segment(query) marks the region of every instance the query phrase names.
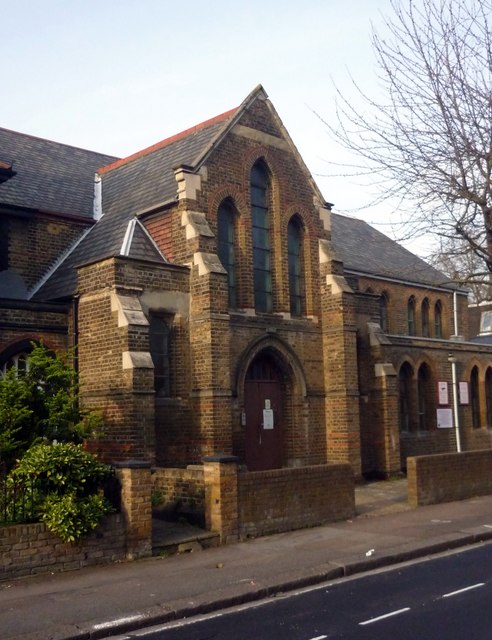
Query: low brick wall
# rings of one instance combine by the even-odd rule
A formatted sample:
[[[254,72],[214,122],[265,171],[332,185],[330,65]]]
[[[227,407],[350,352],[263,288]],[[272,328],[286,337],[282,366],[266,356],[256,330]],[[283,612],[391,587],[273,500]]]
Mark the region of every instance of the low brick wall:
[[[162,500],[161,508],[165,510],[188,513],[195,513],[203,516],[205,509],[204,502],[205,498],[204,475],[203,466],[197,465],[183,469],[179,468],[158,468],[152,471],[152,486],[154,491],[159,493]]]
[[[419,506],[466,499],[475,496],[492,494],[492,450],[480,450],[461,453],[450,453],[407,458],[408,500],[412,506]]]
[[[353,471],[349,465],[320,465],[315,466],[274,470],[259,472],[239,472],[238,480],[239,536],[244,539],[249,536],[259,536],[314,526],[327,522],[350,518],[355,511]]]
[[[0,526],[0,580],[49,572],[67,571],[93,565],[106,563],[124,559],[126,552],[125,530],[122,515],[116,514],[107,517],[99,528],[79,544],[64,543],[47,529],[43,523]]]

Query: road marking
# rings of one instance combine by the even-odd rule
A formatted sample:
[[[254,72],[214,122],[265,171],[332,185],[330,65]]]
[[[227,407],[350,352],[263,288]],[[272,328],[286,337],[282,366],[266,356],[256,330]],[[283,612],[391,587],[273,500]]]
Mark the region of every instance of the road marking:
[[[362,626],[374,623],[387,618],[406,612],[410,610],[410,607],[406,607],[383,615],[378,617],[367,620],[359,623],[360,626]]]
[[[93,625],[93,630],[100,630],[110,628],[117,625],[124,623],[132,622],[138,620],[145,618],[143,615],[135,615],[133,616],[125,617],[98,624]]]
[[[465,592],[485,585],[485,583],[477,583],[477,584],[466,587],[456,591],[450,592],[446,594],[443,595],[442,598],[445,598],[454,596]]]
[[[322,636],[318,636],[310,639],[311,640],[324,640],[328,638],[328,636],[324,635],[320,635]]]

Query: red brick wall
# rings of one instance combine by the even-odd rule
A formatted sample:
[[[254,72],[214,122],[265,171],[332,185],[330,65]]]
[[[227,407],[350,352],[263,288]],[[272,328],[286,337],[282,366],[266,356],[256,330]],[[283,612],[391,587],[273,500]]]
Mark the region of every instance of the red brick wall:
[[[465,499],[482,495],[492,494],[492,451],[471,451],[464,453],[451,453],[427,456],[412,457],[407,460],[408,486],[408,501],[414,506],[418,506]]]
[[[349,518],[354,515],[354,482],[352,470],[349,465],[321,465],[294,469],[284,469],[250,473],[240,472],[238,478],[239,524],[241,538],[263,535],[318,525],[322,523]]]
[[[89,225],[40,216],[33,216],[28,218],[17,218],[11,217],[9,221],[9,268],[17,272],[23,279],[28,289],[37,283],[40,278],[81,234]]]

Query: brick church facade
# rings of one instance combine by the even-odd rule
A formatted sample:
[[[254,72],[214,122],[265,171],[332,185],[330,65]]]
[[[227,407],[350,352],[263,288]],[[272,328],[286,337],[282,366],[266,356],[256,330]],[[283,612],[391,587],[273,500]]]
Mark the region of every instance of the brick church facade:
[[[492,346],[474,340],[467,330],[467,292],[449,283],[444,276],[364,222],[335,214],[322,196],[262,87],[256,88],[239,107],[129,157],[120,159],[0,129],[0,369],[18,365],[27,356],[31,341],[42,341],[53,349],[75,347],[82,403],[104,411],[105,433],[90,445],[110,462],[141,461],[160,469],[183,469],[214,456],[236,457],[239,467],[252,472],[340,464],[350,465],[354,477],[376,475],[386,477],[405,469],[407,456],[456,450],[455,431],[442,423],[452,407],[451,353],[457,362],[461,394],[458,408],[463,449],[492,447]]]

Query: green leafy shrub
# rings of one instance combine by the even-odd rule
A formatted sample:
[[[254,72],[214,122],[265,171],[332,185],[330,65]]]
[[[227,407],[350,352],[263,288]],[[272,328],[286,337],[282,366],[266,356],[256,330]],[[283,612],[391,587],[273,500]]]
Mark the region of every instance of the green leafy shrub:
[[[82,445],[73,443],[37,444],[28,450],[11,473],[9,478],[11,482],[25,482],[30,494],[28,498],[32,501],[34,513],[44,521],[49,529],[67,543],[79,540],[97,527],[104,515],[112,511],[111,504],[101,495],[103,482],[111,472],[110,467],[102,463],[92,454],[84,450]]]
[[[60,537],[65,542],[76,542],[88,534],[98,526],[104,514],[108,513],[111,509],[103,497],[97,494],[81,497],[73,493],[63,495],[49,494],[43,505],[42,519],[50,530]]]
[[[28,359],[28,368],[24,371],[9,371],[5,378],[0,377],[0,458],[10,470],[18,457],[19,459],[32,445],[41,441],[74,442],[82,442],[84,438],[96,435],[102,426],[102,416],[97,412],[85,410],[79,406],[76,373],[71,364],[73,358],[70,352],[52,354],[45,345],[34,345]]]

